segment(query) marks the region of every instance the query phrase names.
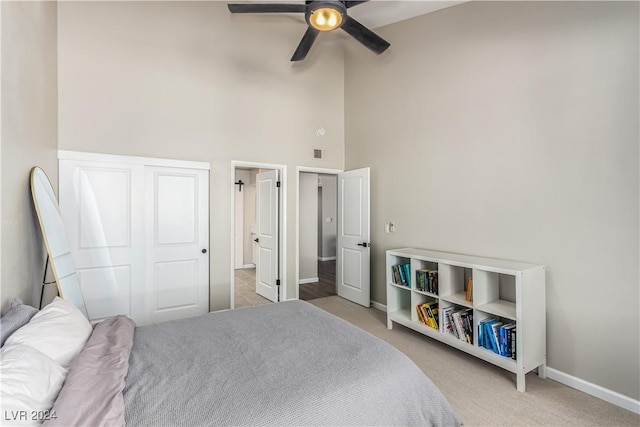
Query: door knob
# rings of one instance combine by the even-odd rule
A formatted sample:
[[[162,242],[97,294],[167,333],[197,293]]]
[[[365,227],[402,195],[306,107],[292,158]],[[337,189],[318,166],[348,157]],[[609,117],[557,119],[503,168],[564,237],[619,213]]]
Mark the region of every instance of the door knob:
[[[361,246],[367,248],[365,247],[370,247],[371,245],[371,243],[363,242],[364,243],[359,243],[356,245]]]
[[[259,243],[259,239],[257,238],[253,240],[255,241],[253,242]]]
[[[200,251],[204,254],[207,253],[207,249],[202,249],[202,251]]]

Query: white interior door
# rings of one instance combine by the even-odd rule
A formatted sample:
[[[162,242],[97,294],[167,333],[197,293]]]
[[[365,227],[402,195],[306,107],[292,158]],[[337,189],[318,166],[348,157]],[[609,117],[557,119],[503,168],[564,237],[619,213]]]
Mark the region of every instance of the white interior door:
[[[143,200],[144,166],[72,160],[60,160],[59,168],[60,207],[77,273],[90,321],[95,322],[119,314],[125,314],[137,321],[143,308],[130,298],[131,291],[136,285],[144,282]]]
[[[145,294],[136,296],[145,301],[145,314],[143,324],[152,323],[208,313],[209,304],[209,175],[207,170],[188,169],[146,166],[145,170],[146,224],[146,279]]]
[[[278,169],[257,174],[256,182],[257,202],[257,241],[256,280],[256,293],[274,302],[278,302],[279,256],[279,219],[278,206],[279,200]]]
[[[370,307],[370,168],[364,168],[338,174],[338,221],[336,270],[338,295],[366,307]]]

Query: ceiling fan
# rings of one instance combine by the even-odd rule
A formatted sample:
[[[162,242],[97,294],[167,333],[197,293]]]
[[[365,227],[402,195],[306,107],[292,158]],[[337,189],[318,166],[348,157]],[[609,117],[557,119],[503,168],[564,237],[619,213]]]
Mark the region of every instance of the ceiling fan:
[[[288,3],[277,4],[257,3],[253,4],[247,3],[229,3],[228,7],[231,13],[304,13],[308,27],[290,61],[299,61],[304,59],[318,35],[321,31],[331,31],[339,28],[343,30],[365,46],[377,54],[384,52],[390,45],[389,43],[364,26],[356,20],[347,15],[347,9],[368,1],[308,0],[304,4]]]

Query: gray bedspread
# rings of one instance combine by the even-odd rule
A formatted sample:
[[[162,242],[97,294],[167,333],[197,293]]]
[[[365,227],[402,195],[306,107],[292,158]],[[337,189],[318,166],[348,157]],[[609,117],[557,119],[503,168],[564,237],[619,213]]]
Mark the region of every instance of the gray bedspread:
[[[457,426],[460,422],[441,393],[410,359],[389,344],[306,302],[291,301],[280,303],[214,313],[194,318],[168,322],[136,328],[124,393],[126,422],[128,426],[281,425],[422,425]]]

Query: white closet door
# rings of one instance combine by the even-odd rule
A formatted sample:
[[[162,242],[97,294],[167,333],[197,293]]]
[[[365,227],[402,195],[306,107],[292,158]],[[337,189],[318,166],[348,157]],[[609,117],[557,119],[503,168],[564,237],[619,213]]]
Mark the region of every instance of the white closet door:
[[[59,160],[59,194],[60,206],[86,307],[90,321],[94,322],[119,314],[125,314],[136,320],[140,317],[142,307],[131,300],[130,295],[133,288],[144,281],[143,200],[144,166],[70,160]]]
[[[209,306],[209,171],[202,170],[146,166],[145,171],[145,204],[147,213],[145,238],[146,244],[146,284],[143,295],[136,294],[135,290],[132,298],[144,300],[145,310],[142,322],[144,324],[181,318],[207,313]]]

